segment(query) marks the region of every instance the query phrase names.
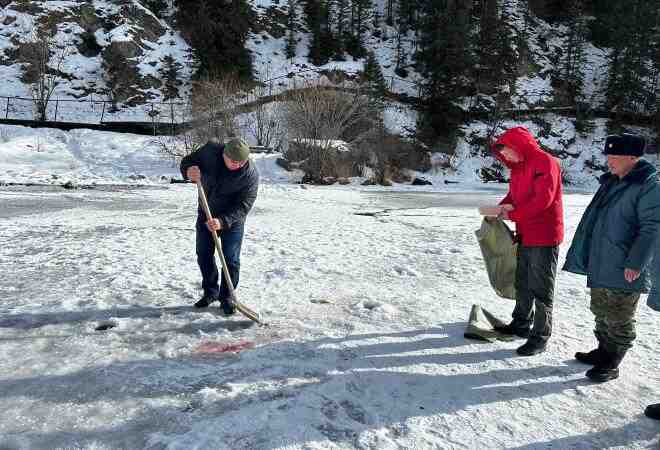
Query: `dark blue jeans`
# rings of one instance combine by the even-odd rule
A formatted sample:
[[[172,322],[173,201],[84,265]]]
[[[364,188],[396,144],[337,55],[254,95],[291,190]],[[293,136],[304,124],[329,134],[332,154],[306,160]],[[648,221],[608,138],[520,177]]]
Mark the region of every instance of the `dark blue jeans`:
[[[221,300],[229,297],[229,292],[224,275],[220,280],[215,255],[215,245],[211,234],[203,221],[198,220],[196,224],[196,246],[197,260],[202,276],[202,286],[205,296],[219,297]],[[220,230],[219,235],[222,244],[222,248],[230,275],[234,287],[238,286],[240,267],[240,254],[244,231],[244,223],[236,223],[230,229],[224,230]]]

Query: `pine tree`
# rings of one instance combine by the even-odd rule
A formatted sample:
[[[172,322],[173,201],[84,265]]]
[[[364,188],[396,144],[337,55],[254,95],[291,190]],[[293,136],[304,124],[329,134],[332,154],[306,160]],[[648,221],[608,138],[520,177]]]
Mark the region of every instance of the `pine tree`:
[[[469,76],[472,59],[468,50],[469,22],[470,10],[451,0],[424,0],[420,2],[422,15],[421,20],[420,48],[416,56],[418,69],[425,78],[422,101],[424,106],[418,127],[423,137],[430,139],[434,136],[451,134],[456,125],[461,121],[460,113],[454,105],[455,100],[461,96],[472,83]]]
[[[168,55],[163,58],[163,65],[159,72],[163,81],[163,86],[162,91],[164,100],[179,98],[179,87],[182,83],[180,79],[180,74],[181,64],[177,63],[175,59],[170,55]]]
[[[385,9],[385,20],[387,25],[392,26],[394,25],[395,10],[396,2],[395,0],[386,0]]]
[[[395,64],[395,72],[398,76],[405,77],[408,75],[405,69],[407,62],[406,52],[404,46],[404,39],[407,35],[409,30],[409,18],[405,8],[409,7],[407,0],[399,0],[399,8],[396,20],[396,33]]]
[[[246,0],[232,0],[228,2],[218,2],[206,0],[176,0],[177,12],[177,23],[184,36],[191,44],[195,52],[195,57],[199,63],[196,78],[236,73],[243,79],[250,79],[252,75],[252,63],[250,54],[245,46],[250,28],[250,9],[247,4]]]
[[[660,13],[654,0],[633,0],[624,4],[617,3],[612,11],[614,14],[605,19],[609,24],[612,40],[612,50],[609,56],[609,77],[606,93],[608,108],[619,111],[644,112],[652,87],[650,80],[652,61],[654,57],[653,42],[654,36],[657,32],[657,25]]]
[[[474,54],[475,62],[473,75],[476,81],[477,90],[488,94],[492,94],[509,81],[517,61],[511,45],[511,36],[507,24],[501,19],[497,0],[483,0],[475,3],[474,18],[478,32],[474,38]],[[528,44],[521,38],[518,47],[523,48]]]
[[[285,52],[287,58],[291,59],[295,58],[296,54],[297,43],[296,32],[296,19],[297,21],[296,10],[297,4],[296,0],[288,0],[287,17],[287,32]]]
[[[322,1],[320,4],[320,51],[321,59],[324,64],[337,55],[337,41],[335,38],[333,31],[333,25],[334,17],[332,13],[332,5],[330,1]]]
[[[322,6],[320,0],[305,0],[305,12],[307,25],[311,34],[311,38],[309,48],[309,58],[312,64],[319,66],[325,64],[328,60],[324,60],[322,48]]]
[[[355,57],[362,57],[365,55],[364,40],[368,22],[372,14],[372,0],[352,0],[351,18],[351,22],[350,32],[351,36],[347,44],[347,51]]]
[[[584,47],[587,31],[582,9],[582,0],[575,0],[570,8],[567,22],[569,33],[567,37],[560,77],[568,100],[571,104],[575,104],[580,98],[584,83],[584,76],[581,69],[584,63],[585,56]]]
[[[406,77],[407,73],[404,67],[407,65],[406,52],[403,45],[403,37],[405,34],[403,30],[399,28],[396,35],[395,62],[395,68],[394,72],[401,77]]]
[[[365,64],[363,76],[364,81],[368,84],[370,92],[375,96],[381,98],[387,91],[387,85],[380,66],[374,52],[368,50]]]
[[[144,0],[144,6],[145,6],[154,13],[157,17],[162,18],[164,13],[167,9],[167,4],[166,0]]]
[[[343,60],[346,49],[346,43],[348,27],[348,21],[350,10],[349,0],[335,0],[336,22],[335,20],[336,30],[335,36],[336,42],[336,53],[335,58]]]

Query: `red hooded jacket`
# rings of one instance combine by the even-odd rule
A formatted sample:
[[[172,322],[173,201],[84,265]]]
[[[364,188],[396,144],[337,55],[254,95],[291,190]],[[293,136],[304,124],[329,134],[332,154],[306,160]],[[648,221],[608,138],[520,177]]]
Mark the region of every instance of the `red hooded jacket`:
[[[509,193],[499,204],[512,204],[515,209],[508,214],[511,220],[516,223],[516,231],[524,246],[557,246],[563,241],[564,231],[561,171],[557,160],[542,150],[530,132],[525,127],[516,127],[508,130],[499,137],[493,147],[494,154],[511,170]],[[502,144],[514,150],[523,158],[520,163],[512,163],[506,160],[495,147]]]

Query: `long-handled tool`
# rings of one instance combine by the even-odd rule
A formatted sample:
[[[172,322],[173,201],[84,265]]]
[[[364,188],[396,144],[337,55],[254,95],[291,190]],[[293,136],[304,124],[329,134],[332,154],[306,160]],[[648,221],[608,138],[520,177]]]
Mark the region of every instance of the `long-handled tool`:
[[[217,233],[215,230],[209,230],[211,233],[221,262],[223,274],[229,290],[230,297],[238,311],[248,318],[261,325],[265,325],[260,319],[259,314],[240,302],[236,297],[234,288],[222,249],[221,243]],[[211,214],[207,199],[201,181],[197,181],[198,195],[208,221],[213,218]]]

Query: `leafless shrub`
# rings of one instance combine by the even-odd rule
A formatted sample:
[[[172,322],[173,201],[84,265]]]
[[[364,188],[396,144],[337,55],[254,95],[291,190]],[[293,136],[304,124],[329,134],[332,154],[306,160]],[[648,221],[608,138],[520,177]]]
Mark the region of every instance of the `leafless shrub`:
[[[568,186],[575,184],[575,180],[571,170],[572,163],[575,161],[574,158],[569,157],[565,159],[560,159],[559,164],[560,162],[560,170],[561,174],[562,184]]]
[[[238,135],[238,123],[237,118],[243,97],[243,90],[241,84],[236,77],[230,76],[216,79],[207,79],[194,83],[192,95],[181,107],[179,102],[175,108],[173,103],[165,112],[171,120],[172,133],[168,136],[161,136],[152,141],[164,155],[178,160],[210,141],[222,143],[230,137]],[[186,122],[192,126],[184,132],[177,133],[179,124]]]
[[[193,86],[193,91],[191,101],[191,111],[194,125],[193,127],[200,141],[216,140],[222,143],[226,138],[236,136],[238,129],[237,117],[239,107],[243,101],[244,93],[243,87],[237,76],[230,75],[217,78],[207,78],[197,82]]]
[[[59,82],[60,70],[70,48],[70,44],[58,44],[52,31],[33,28],[29,33],[28,41],[21,45],[19,52],[19,59],[24,63],[23,81],[31,85],[31,94],[37,120],[46,122],[48,104]]]
[[[8,129],[4,128],[0,128],[0,142],[5,143],[9,142],[11,139],[11,135]]]
[[[432,168],[428,152],[412,143],[396,135],[389,133],[381,123],[361,139],[360,145],[365,159],[373,170],[373,181],[380,184],[386,184],[387,180],[401,182],[411,181],[405,172],[405,169],[420,169],[424,170]]]
[[[347,152],[337,147],[347,138],[346,133],[355,122],[371,121],[373,127],[378,122],[379,114],[374,108],[371,99],[360,88],[346,89],[342,90],[325,86],[318,82],[308,82],[303,88],[293,91],[283,106],[283,115],[289,140],[289,147],[286,156],[289,161],[305,159],[305,163],[302,167],[305,172],[305,180],[321,184],[326,177],[336,177],[339,162]],[[346,141],[349,146],[362,140],[362,134]]]
[[[172,102],[170,106],[168,115],[170,120],[172,132],[168,135],[157,136],[152,142],[164,156],[172,158],[175,162],[192,152],[208,141],[204,133],[193,129],[182,131],[179,130],[179,125],[190,120],[192,116],[192,101],[175,106]]]
[[[260,83],[253,88],[252,93],[256,100],[250,109],[250,113],[243,116],[242,127],[257,141],[257,145],[277,149],[281,149],[284,145],[284,141],[286,134],[284,119],[284,112],[282,106],[278,103],[273,103],[265,101],[269,95],[267,85]]]

